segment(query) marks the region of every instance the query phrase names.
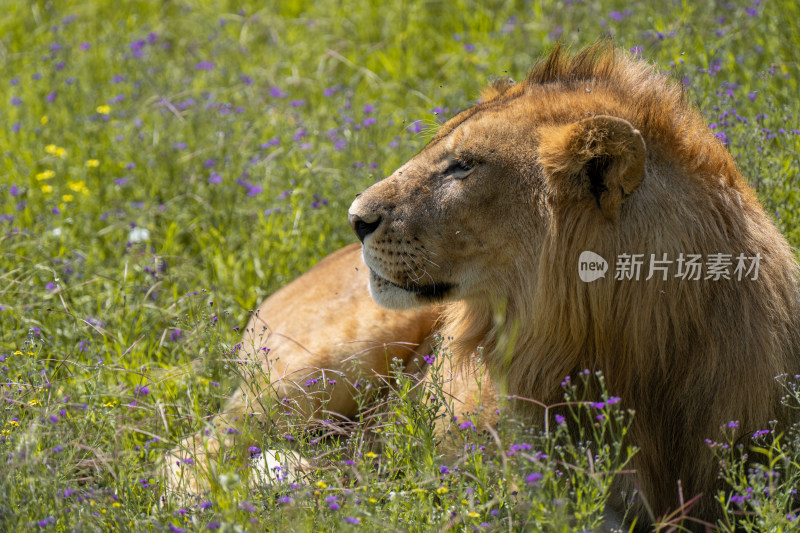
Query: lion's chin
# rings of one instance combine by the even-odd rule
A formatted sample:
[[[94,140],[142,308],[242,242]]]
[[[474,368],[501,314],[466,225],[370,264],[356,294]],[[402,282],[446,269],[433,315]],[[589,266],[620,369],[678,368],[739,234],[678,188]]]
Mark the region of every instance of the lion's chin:
[[[452,292],[454,285],[447,283],[438,283],[427,285],[415,285],[404,287],[378,275],[374,270],[370,269],[369,292],[373,300],[379,305],[388,309],[401,310],[419,307],[444,300]]]

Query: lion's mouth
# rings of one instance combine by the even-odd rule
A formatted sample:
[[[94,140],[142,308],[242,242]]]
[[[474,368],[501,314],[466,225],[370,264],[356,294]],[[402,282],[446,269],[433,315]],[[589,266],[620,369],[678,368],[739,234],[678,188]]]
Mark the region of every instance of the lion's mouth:
[[[374,281],[387,284],[393,287],[415,294],[416,296],[428,299],[440,299],[447,295],[456,285],[445,282],[436,282],[424,285],[401,285],[396,283],[377,274],[374,270],[370,268],[370,273]]]

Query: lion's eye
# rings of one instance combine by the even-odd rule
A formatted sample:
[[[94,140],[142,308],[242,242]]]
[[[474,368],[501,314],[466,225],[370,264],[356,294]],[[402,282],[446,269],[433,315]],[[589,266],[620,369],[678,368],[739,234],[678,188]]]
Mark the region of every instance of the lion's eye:
[[[447,169],[446,174],[455,179],[463,179],[467,177],[474,169],[473,165],[467,163],[463,161],[454,160]]]

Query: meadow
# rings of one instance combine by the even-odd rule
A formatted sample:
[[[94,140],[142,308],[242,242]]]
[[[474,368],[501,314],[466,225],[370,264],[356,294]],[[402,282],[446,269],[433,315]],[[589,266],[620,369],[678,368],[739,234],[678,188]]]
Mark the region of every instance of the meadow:
[[[336,249],[355,240],[345,215],[354,194],[390,173],[423,147],[441,121],[478,100],[481,88],[500,75],[518,79],[559,40],[576,49],[606,35],[677,79],[734,156],[777,225],[795,248],[800,246],[800,49],[800,4],[789,1],[668,1],[656,5],[609,0],[527,2],[316,0],[277,2],[190,0],[144,1],[0,0],[0,367],[0,531],[294,531],[558,531],[591,530],[602,521],[611,473],[624,470],[634,451],[619,443],[633,416],[611,398],[585,399],[571,383],[563,384],[575,418],[587,411],[599,422],[577,441],[563,426],[533,427],[507,414],[497,432],[486,432],[465,422],[455,437],[467,443],[458,461],[445,461],[430,428],[448,397],[435,386],[421,403],[410,392],[415,383],[397,371],[391,397],[377,410],[349,423],[350,439],[324,424],[271,426],[254,421],[241,431],[253,460],[266,449],[295,450],[317,459],[318,468],[304,477],[248,486],[247,457],[226,462],[203,500],[188,501],[167,493],[157,463],[181,438],[202,428],[255,365],[238,357],[240,330],[260,301]],[[800,484],[800,427],[782,435],[766,431],[744,446],[712,441],[728,488],[717,496],[726,517],[719,530],[784,531],[800,529],[800,511],[790,503]],[[786,400],[800,409],[800,387],[788,378]],[[680,530],[682,514],[660,517],[663,530]],[[762,457],[760,466],[745,466],[743,453]]]

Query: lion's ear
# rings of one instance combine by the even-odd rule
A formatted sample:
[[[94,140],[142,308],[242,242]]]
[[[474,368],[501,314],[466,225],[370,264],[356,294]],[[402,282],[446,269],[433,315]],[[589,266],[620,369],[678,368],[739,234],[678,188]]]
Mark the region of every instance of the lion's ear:
[[[544,128],[541,132],[539,148],[539,160],[544,171],[552,181],[556,194],[575,199],[584,198],[591,193],[605,218],[616,221],[624,199],[637,188],[644,176],[646,150],[644,141],[640,133],[627,120],[607,115],[598,115],[566,125]]]
[[[494,80],[492,84],[481,91],[481,100],[485,102],[493,99],[505,93],[509,89],[515,85],[515,83],[513,79],[509,77],[501,77]]]

